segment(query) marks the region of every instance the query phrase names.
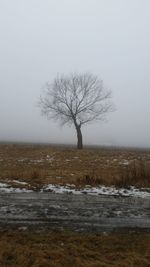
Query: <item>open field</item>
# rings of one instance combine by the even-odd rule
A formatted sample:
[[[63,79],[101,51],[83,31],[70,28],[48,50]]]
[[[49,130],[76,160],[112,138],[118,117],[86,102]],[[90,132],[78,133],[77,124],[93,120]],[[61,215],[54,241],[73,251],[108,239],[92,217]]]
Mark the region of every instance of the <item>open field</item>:
[[[46,232],[41,233],[31,232],[25,232],[19,231],[0,232],[0,266],[3,267],[56,267],[63,267],[61,266],[70,267],[108,267],[112,266],[117,267],[150,267],[150,234],[146,233],[121,233],[92,235],[90,234],[78,234],[66,232]]]
[[[130,184],[138,187],[150,187],[150,150],[130,149],[94,148],[87,148],[83,150],[77,150],[76,148],[66,147],[61,147],[46,145],[35,145],[27,144],[29,145],[17,144],[0,144],[0,181],[14,180],[18,180],[26,182],[38,189],[40,187],[50,183],[55,184],[74,184],[77,186],[83,186],[87,184],[94,185],[102,184],[107,185],[114,185],[120,187],[128,187]]]
[[[87,185],[95,186],[100,185],[123,187],[127,188],[131,185],[138,187],[150,187],[150,150],[93,148],[87,148],[80,151],[70,147],[61,147],[46,145],[0,144],[0,183],[5,182],[17,187],[26,187],[37,191],[44,186],[51,184],[73,184],[77,187],[83,187]],[[150,234],[148,230],[140,230],[140,232],[133,228],[132,232],[121,232],[121,230],[112,233],[108,232],[94,233],[89,234],[82,233],[61,231],[39,230],[34,231],[25,226],[18,226],[16,230],[9,230],[1,225],[0,232],[0,267],[62,267],[108,267],[112,266],[117,267],[150,267]],[[5,219],[11,215],[14,211],[14,206],[11,212],[7,212],[5,200],[1,205],[3,213],[7,213]],[[47,211],[50,209],[50,217],[55,207],[57,211],[59,203],[53,203],[52,207],[46,201]],[[77,198],[92,198],[92,196],[83,195]],[[120,212],[120,207],[113,211]],[[67,194],[59,197],[67,198]],[[11,201],[9,193],[9,199],[5,196],[7,200]],[[74,199],[76,196],[69,195]],[[139,199],[140,204],[144,201]],[[54,198],[59,196],[53,194]],[[38,193],[42,198],[42,193]],[[102,213],[107,211],[102,209]],[[23,207],[26,207],[23,201]],[[3,198],[4,193],[0,196]],[[39,205],[35,202],[36,207]]]

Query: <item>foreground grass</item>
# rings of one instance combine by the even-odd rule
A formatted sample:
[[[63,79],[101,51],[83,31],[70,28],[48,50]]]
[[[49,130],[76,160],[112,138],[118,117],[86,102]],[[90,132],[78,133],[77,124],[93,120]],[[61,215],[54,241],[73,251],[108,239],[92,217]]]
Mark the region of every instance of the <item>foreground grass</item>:
[[[30,183],[32,186],[36,186],[37,188],[49,183],[62,183],[60,184],[72,183],[78,186],[87,184],[96,185],[100,184],[111,185],[115,185],[121,187],[125,187],[131,185],[142,187],[150,187],[150,150],[108,149],[101,148],[97,149],[85,149],[81,151],[74,148],[60,147],[56,147],[47,145],[13,145],[9,144],[5,145],[0,144],[0,179],[1,181],[9,179],[11,180],[16,179]]]
[[[0,267],[7,267],[60,267],[64,266],[69,267],[108,267],[112,266],[117,267],[150,267],[150,233],[125,233],[101,234],[97,235],[68,233],[57,232],[40,233],[28,232],[10,231],[8,232],[0,232]]]

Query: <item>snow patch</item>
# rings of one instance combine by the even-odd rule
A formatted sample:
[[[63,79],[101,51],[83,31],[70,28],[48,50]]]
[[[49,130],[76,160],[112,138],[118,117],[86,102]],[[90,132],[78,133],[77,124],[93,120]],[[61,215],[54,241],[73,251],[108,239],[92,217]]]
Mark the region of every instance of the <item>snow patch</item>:
[[[124,159],[121,163],[123,165],[129,165],[130,162],[129,161]]]
[[[40,163],[41,163],[45,160],[43,159],[35,159],[37,160],[33,159],[35,160],[30,160],[30,163],[35,163],[33,164]]]
[[[8,184],[4,183],[1,183],[0,181],[0,188],[3,188],[8,187]]]
[[[10,184],[2,183],[0,181],[0,193],[10,193],[14,192],[15,193],[24,193],[33,192],[33,190],[29,190],[25,188],[20,188],[22,189],[18,188],[15,188],[9,185]],[[22,183],[21,181],[20,183]]]
[[[150,198],[150,192],[145,191],[138,189],[134,187],[130,187],[129,189],[121,188],[116,188],[112,186],[111,187],[101,186],[97,187],[85,186],[85,188],[83,189],[78,189],[73,185],[65,185],[67,186],[60,185],[56,185],[50,184],[42,188],[41,191],[42,192],[48,192],[48,191],[61,194],[63,193],[74,194],[78,195],[79,194],[99,195],[123,196],[130,197],[128,196],[146,198]]]
[[[25,182],[20,181],[16,180],[14,180],[11,182],[23,185],[27,185],[27,183]]]
[[[60,184],[57,185],[53,184],[49,184],[45,186],[38,192],[50,192],[60,194],[66,193],[67,194],[72,194],[79,195],[83,194],[92,195],[99,195],[114,196],[131,197],[150,198],[150,189],[148,188],[139,189],[134,187],[133,186],[127,189],[125,188],[117,188],[113,186],[108,187],[106,186],[102,186],[92,187],[88,185],[87,185],[83,188],[78,188],[73,184],[60,185]],[[12,185],[6,183],[0,182],[0,193],[25,193],[34,192],[34,190],[23,188],[16,188],[12,187]],[[27,183],[14,180],[10,182],[14,182],[23,185],[27,185]]]
[[[52,157],[49,155],[47,155],[46,158],[46,160],[50,162],[54,161],[54,157]]]
[[[22,158],[24,159],[19,159],[16,161],[20,162],[24,162],[28,160],[27,158]]]

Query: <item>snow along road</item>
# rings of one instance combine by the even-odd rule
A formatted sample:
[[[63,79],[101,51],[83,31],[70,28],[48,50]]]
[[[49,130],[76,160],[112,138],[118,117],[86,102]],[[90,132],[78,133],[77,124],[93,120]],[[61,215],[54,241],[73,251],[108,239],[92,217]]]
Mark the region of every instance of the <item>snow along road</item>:
[[[7,228],[12,229],[10,228],[39,229],[51,229],[62,230],[64,229],[82,232],[93,232],[112,231],[128,229],[132,229],[145,230],[150,231],[150,198],[127,197],[115,196],[93,196],[85,194],[79,195],[67,194],[45,193],[32,192],[30,193],[0,193],[0,229]]]

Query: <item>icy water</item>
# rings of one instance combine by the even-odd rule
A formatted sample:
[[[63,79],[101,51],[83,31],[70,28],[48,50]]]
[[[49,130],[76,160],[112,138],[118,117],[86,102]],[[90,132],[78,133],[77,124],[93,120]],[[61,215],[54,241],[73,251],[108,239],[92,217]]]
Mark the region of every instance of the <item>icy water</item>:
[[[45,228],[63,230],[65,229],[82,232],[97,232],[129,229],[150,230],[150,197],[145,198],[131,197],[94,195],[80,194],[60,194],[43,192],[30,192],[28,193],[0,193],[0,228],[17,228],[21,227],[39,229],[47,229]]]

